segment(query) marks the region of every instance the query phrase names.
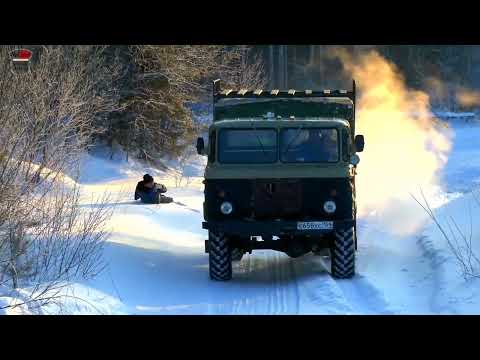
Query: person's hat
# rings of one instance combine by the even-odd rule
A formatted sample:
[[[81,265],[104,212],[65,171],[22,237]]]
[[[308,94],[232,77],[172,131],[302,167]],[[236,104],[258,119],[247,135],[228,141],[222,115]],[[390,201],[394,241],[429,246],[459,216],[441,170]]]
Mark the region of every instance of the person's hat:
[[[153,181],[154,180],[152,176],[148,174],[146,174],[143,176],[143,180],[147,183],[149,183]]]

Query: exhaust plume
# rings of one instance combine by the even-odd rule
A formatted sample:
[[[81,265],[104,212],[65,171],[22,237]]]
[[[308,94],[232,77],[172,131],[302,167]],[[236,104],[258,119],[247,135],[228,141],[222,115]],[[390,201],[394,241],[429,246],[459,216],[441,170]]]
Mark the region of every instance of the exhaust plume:
[[[358,212],[359,217],[373,216],[390,232],[399,235],[411,234],[424,224],[426,218],[424,212],[412,198],[410,194],[418,195],[421,188],[427,195],[434,195],[440,191],[439,172],[446,163],[448,154],[451,147],[450,135],[445,127],[431,114],[429,96],[424,92],[408,89],[402,76],[396,66],[374,51],[354,57],[342,49],[336,49],[331,53],[342,62],[346,74],[355,79],[358,85],[357,114],[357,133],[365,136],[365,152],[359,154],[361,161],[358,167],[357,186]]]
[[[456,95],[457,101],[460,105],[468,108],[480,106],[480,92],[471,90],[464,88],[462,88],[457,91]]]

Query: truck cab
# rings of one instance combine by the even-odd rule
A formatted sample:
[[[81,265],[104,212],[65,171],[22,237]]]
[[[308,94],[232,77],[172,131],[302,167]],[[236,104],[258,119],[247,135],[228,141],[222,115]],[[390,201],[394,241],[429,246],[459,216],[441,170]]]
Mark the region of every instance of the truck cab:
[[[351,91],[303,91],[221,90],[217,81],[214,85],[214,120],[209,129],[208,145],[202,137],[197,140],[197,152],[208,157],[204,178],[205,194],[203,228],[210,232],[205,248],[209,256],[210,277],[214,280],[224,281],[232,279],[232,262],[257,249],[269,249],[283,252],[294,258],[313,252],[318,254],[326,249],[330,254],[332,275],[337,278],[351,278],[355,272],[356,226],[355,173],[359,160],[357,153],[363,150],[364,143],[363,136],[355,136],[354,108],[355,104],[355,88]]]

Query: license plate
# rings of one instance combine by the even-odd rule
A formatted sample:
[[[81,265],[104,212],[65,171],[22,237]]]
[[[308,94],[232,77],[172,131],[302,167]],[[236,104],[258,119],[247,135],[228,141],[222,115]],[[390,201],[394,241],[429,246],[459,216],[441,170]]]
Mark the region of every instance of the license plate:
[[[298,222],[297,225],[297,230],[332,230],[333,228],[333,221],[322,221],[320,222]]]

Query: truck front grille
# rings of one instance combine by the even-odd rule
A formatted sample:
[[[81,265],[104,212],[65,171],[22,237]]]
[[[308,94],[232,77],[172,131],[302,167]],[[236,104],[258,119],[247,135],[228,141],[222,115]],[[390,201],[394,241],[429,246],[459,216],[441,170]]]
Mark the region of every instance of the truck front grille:
[[[300,181],[256,181],[254,184],[254,215],[256,219],[273,218],[282,218],[299,217],[302,209],[302,187]]]
[[[338,219],[349,219],[353,217],[352,206],[352,185],[349,178],[325,179],[306,178],[308,179],[289,179],[281,180],[275,179],[267,180],[219,179],[205,180],[205,220],[251,219],[266,220],[275,220],[280,219],[287,220],[328,218],[333,220]],[[336,212],[330,216],[323,211],[323,204],[329,200],[334,200],[337,206]],[[223,201],[229,201],[233,204],[234,210],[232,214],[227,216],[220,213],[220,207]],[[225,193],[224,197],[217,196],[220,192]],[[332,189],[336,195],[332,196]]]

